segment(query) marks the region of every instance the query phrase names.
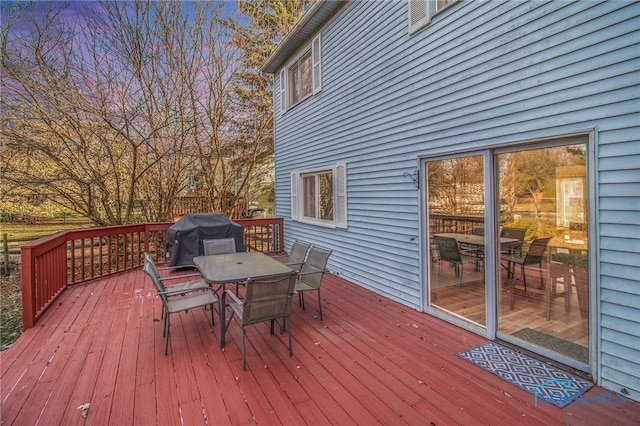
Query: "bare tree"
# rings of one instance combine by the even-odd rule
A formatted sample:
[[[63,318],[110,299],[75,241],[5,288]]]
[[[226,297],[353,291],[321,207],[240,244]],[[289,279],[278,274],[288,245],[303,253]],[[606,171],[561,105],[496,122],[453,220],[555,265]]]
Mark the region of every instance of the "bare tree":
[[[103,225],[133,222],[141,212],[147,220],[170,220],[174,200],[186,190],[188,175],[195,174],[210,197],[212,210],[231,212],[234,203],[228,204],[228,195],[238,198],[247,186],[256,167],[272,147],[270,120],[264,118],[264,110],[249,109],[236,90],[238,51],[230,32],[235,27],[224,13],[222,2],[107,2],[102,3],[24,4],[3,29],[1,86],[3,115],[0,130],[2,137],[3,182],[10,184],[12,194],[40,194]],[[78,19],[70,20],[68,15],[75,10]]]
[[[471,214],[482,208],[484,204],[484,187],[483,156],[474,156],[472,157],[464,157],[433,161],[428,163],[428,188],[430,208],[449,215]]]

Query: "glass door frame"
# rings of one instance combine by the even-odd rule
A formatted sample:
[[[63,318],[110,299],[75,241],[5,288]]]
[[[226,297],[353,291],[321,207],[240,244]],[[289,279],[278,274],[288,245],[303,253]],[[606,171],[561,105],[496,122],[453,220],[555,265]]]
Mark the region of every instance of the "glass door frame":
[[[498,154],[526,149],[542,148],[577,143],[586,144],[588,233],[589,247],[588,251],[589,303],[589,365],[583,365],[571,359],[554,356],[550,358],[589,373],[599,381],[598,360],[599,333],[598,324],[599,312],[597,308],[600,295],[597,277],[597,260],[596,255],[598,251],[597,226],[597,200],[596,161],[596,129],[590,128],[571,133],[550,135],[546,134],[526,140],[516,140],[467,151],[439,149],[418,156],[420,175],[419,205],[420,251],[421,266],[420,271],[420,309],[424,312],[492,340],[502,340],[546,356],[545,352],[536,347],[529,347],[526,343],[498,331],[498,305],[497,284],[500,265],[496,259],[499,252],[499,245],[495,238],[486,239],[485,263],[486,327],[470,322],[459,316],[445,312],[430,305],[429,279],[431,270],[428,239],[429,235],[429,221],[426,168],[427,162],[452,158],[482,155],[484,159],[485,209],[485,235],[497,235],[500,207],[500,199],[496,196],[498,171],[495,166],[495,159]]]
[[[440,160],[478,156],[482,156],[484,176],[483,182],[485,191],[484,204],[484,221],[485,235],[493,235],[488,232],[494,232],[497,219],[493,208],[487,209],[488,201],[493,197],[494,185],[494,178],[490,172],[493,168],[491,150],[485,149],[462,152],[458,151],[420,158],[420,189],[420,208],[422,213],[420,217],[420,240],[423,265],[420,269],[421,273],[421,310],[429,314],[492,340],[495,338],[496,320],[496,311],[492,304],[496,304],[495,277],[496,270],[492,267],[486,267],[495,263],[495,253],[486,245],[485,259],[485,308],[486,322],[485,326],[469,321],[460,316],[432,306],[430,302],[429,279],[431,275],[432,264],[429,260],[429,247],[427,242],[429,235],[429,212],[426,206],[428,198],[427,189],[427,177],[425,172],[427,163]]]

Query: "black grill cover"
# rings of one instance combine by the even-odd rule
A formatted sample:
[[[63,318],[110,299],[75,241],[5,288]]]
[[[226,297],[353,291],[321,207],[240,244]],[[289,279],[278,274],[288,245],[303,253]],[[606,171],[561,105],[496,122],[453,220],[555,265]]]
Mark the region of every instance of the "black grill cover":
[[[229,238],[234,237],[237,251],[244,251],[242,226],[230,220],[226,214],[222,213],[213,213],[209,214],[187,214],[180,219],[167,230],[167,247],[169,254],[169,266],[183,266],[192,265],[192,261],[193,257],[204,254],[202,240],[207,239]]]

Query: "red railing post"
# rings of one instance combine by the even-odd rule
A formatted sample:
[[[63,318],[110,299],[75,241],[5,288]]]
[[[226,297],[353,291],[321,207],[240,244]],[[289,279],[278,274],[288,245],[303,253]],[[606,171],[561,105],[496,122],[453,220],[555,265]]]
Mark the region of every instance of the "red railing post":
[[[33,284],[36,280],[35,273],[35,259],[32,255],[31,247],[26,247],[21,249],[21,276],[22,298],[23,322],[23,330],[33,327],[35,323],[36,307],[35,289]]]
[[[280,254],[284,252],[284,222],[283,218],[277,218],[276,221],[277,221],[278,237],[278,245],[277,250]]]

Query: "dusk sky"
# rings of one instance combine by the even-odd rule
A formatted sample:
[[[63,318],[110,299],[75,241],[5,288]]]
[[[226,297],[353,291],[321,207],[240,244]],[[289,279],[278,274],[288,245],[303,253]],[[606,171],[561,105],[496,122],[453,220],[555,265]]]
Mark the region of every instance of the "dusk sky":
[[[70,1],[45,1],[35,0],[34,3],[36,6],[55,5],[67,5],[63,13],[63,14],[68,21],[78,23],[84,19],[84,17],[96,12],[99,8],[99,1],[72,0]],[[15,2],[13,1],[0,1],[0,21],[5,22],[5,16]],[[233,14],[236,9],[236,1],[227,0],[217,0],[216,2],[224,5],[223,11],[229,14]],[[180,3],[195,3],[191,1],[183,1]],[[20,26],[13,28],[15,29],[22,30]]]

